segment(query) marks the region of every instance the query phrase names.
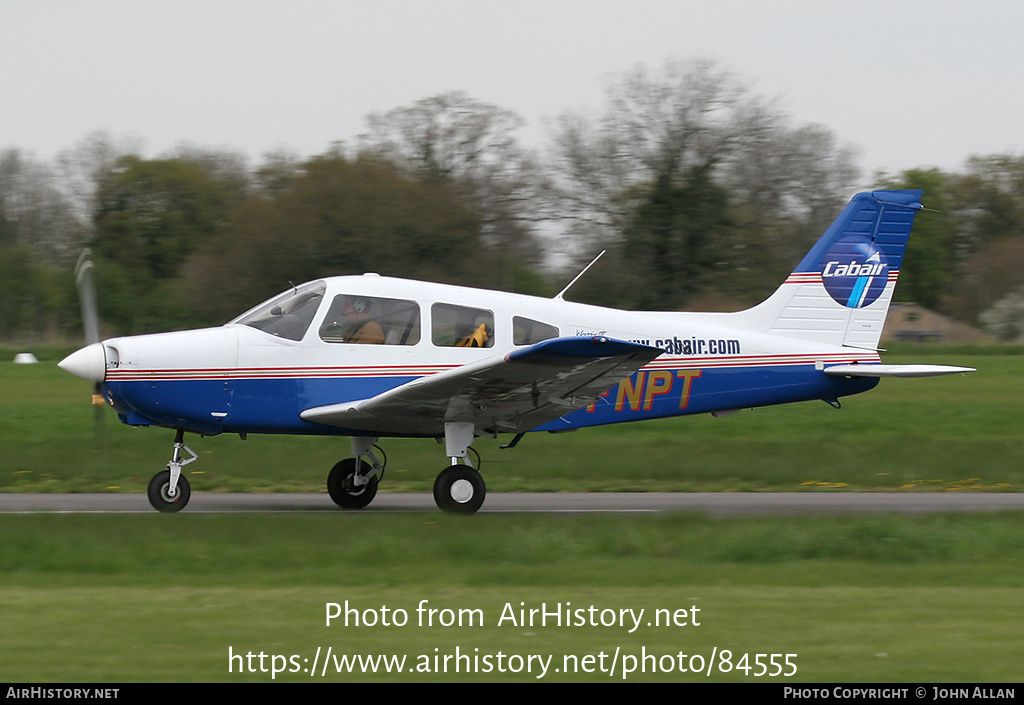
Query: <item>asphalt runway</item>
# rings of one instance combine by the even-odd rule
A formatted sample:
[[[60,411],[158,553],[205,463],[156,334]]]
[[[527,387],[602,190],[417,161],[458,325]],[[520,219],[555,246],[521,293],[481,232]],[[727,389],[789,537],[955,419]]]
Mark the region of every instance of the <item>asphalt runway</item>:
[[[1024,510],[1024,493],[799,493],[490,493],[479,513],[522,512],[567,514],[594,512],[613,513],[695,512],[715,517],[735,516],[894,513],[911,514]],[[361,510],[341,510],[334,505],[326,493],[253,494],[193,493],[185,514],[258,512],[262,513],[331,512],[352,516],[385,512],[438,511],[430,493],[392,493],[380,492],[370,506]],[[144,494],[36,494],[0,493],[0,513],[155,513]]]

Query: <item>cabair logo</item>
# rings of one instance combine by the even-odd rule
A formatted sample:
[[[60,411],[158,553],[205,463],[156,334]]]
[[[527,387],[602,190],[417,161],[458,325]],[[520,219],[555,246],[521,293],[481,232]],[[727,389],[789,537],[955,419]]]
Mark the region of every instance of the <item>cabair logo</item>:
[[[880,252],[874,248],[870,241],[862,236],[848,236],[833,244],[826,254],[823,262],[822,275],[823,284],[831,297],[840,304],[850,308],[861,308],[869,305],[879,298],[885,287],[888,277],[888,266]]]

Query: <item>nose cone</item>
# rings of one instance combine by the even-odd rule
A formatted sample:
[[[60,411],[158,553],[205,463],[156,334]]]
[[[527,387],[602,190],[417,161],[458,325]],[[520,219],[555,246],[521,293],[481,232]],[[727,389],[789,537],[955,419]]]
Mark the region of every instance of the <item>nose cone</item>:
[[[104,347],[102,343],[94,343],[73,353],[58,363],[59,367],[65,371],[76,376],[94,383],[102,382],[105,378],[106,366],[106,356]]]

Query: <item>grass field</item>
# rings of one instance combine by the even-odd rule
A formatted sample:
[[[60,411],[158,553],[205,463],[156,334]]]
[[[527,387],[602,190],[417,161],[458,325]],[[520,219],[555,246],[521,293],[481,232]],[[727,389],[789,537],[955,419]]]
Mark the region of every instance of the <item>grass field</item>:
[[[1019,682],[1024,576],[1024,518],[1021,514],[713,519],[693,514],[642,516],[443,515],[438,513],[207,516],[185,513],[170,516],[0,515],[0,681],[516,681],[544,681]],[[512,452],[482,445],[489,490],[500,490],[943,491],[1019,491],[1024,483],[1024,355],[940,351],[927,360],[978,367],[969,377],[885,381],[873,392],[846,400],[839,412],[819,403],[750,411],[723,419],[701,417],[527,438]],[[144,491],[148,478],[166,462],[172,437],[166,430],[125,428],[108,418],[101,446],[94,442],[88,387],[46,364],[26,367],[0,363],[0,491]],[[328,467],[347,452],[347,440],[217,437],[193,442],[201,458],[190,478],[194,491],[320,490]],[[382,490],[428,490],[443,458],[430,441],[386,441],[390,469]],[[401,673],[378,671],[336,672],[340,655],[405,657]],[[519,623],[519,609],[582,609],[582,624]],[[347,603],[361,623],[325,622],[329,604]],[[797,674],[769,678],[789,654]],[[432,613],[430,625],[419,626],[421,601]],[[920,359],[916,354],[887,356],[887,362]],[[333,657],[325,674],[320,670],[329,647]]]
[[[1021,515],[712,520],[694,514],[646,517],[501,515],[457,517],[442,515],[154,515],[141,516],[1,516],[0,527],[6,541],[0,556],[0,598],[4,636],[0,643],[0,681],[154,681],[536,680],[539,671],[503,672],[435,673],[434,655],[544,656],[551,659],[544,680],[627,681],[757,681],[756,670],[721,672],[722,649],[730,651],[728,663],[737,667],[742,654],[792,654],[798,672],[786,682],[1015,681],[1020,679],[1024,519]],[[403,673],[270,673],[272,655],[282,656],[276,667],[310,669],[318,647],[340,654],[406,656]],[[562,609],[596,609],[599,623],[520,623],[519,609]],[[605,653],[605,671],[565,673],[566,660]],[[250,672],[228,659],[231,654],[265,654],[267,672]],[[692,669],[716,651],[720,655],[710,676],[678,672],[679,652]],[[657,671],[623,673],[621,666],[646,653],[658,657]],[[343,618],[325,624],[329,602],[356,610],[347,627]],[[421,626],[417,610],[423,600],[436,612],[431,626]],[[643,609],[639,628],[631,616],[620,626],[618,612]],[[653,619],[659,609],[673,617],[669,624]],[[619,669],[609,668],[618,648]]]

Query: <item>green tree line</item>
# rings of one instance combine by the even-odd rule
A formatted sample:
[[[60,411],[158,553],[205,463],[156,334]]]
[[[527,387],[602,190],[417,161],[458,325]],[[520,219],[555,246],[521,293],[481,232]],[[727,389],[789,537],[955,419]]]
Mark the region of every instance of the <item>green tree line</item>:
[[[670,309],[733,308],[754,304],[772,292],[860,185],[854,151],[821,126],[793,124],[779,107],[749,93],[735,76],[706,61],[634,69],[609,85],[604,105],[588,113],[560,115],[542,153],[526,150],[515,137],[523,121],[512,112],[459,93],[445,94],[367,117],[368,133],[311,158],[273,153],[254,166],[245,155],[186,147],[155,158],[142,157],[138,146],[98,132],[47,164],[13,149],[0,152],[0,341],[73,340],[81,330],[72,270],[79,251],[88,245],[95,255],[103,334],[130,334],[221,323],[293,284],[325,276],[368,272],[550,296],[602,248],[609,253],[570,293],[577,300],[626,308]],[[973,156],[955,174],[928,168],[875,176],[874,187],[923,187],[926,210],[919,214],[895,294],[1010,338],[1020,335],[1024,287],[1024,156]]]

